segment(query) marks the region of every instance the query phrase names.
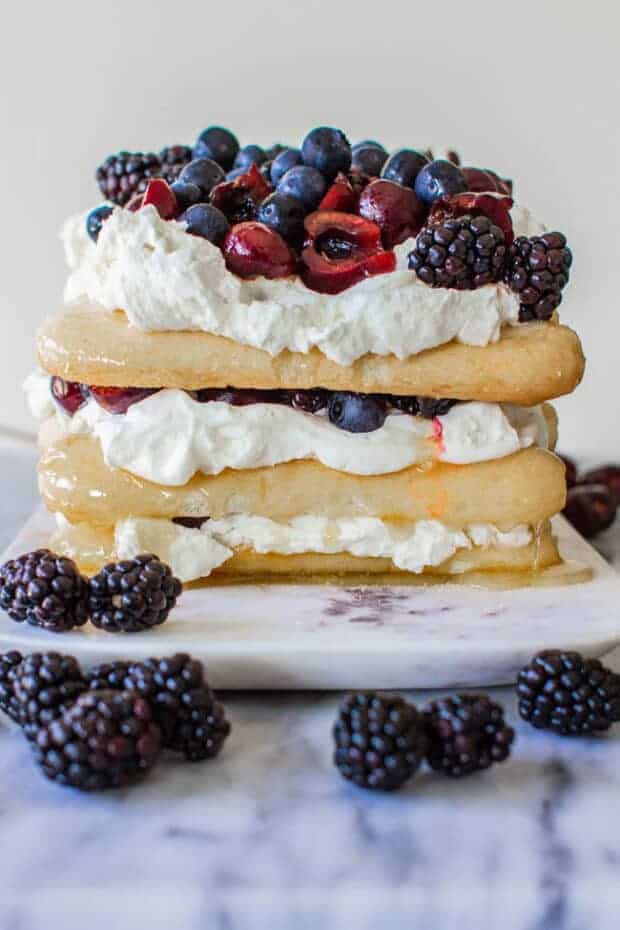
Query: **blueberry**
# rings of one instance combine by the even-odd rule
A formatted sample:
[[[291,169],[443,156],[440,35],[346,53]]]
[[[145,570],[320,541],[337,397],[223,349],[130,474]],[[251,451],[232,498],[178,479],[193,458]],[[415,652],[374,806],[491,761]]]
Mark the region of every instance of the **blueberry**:
[[[252,164],[261,165],[267,158],[266,152],[258,145],[247,145],[240,149],[235,159],[233,167],[249,169]]]
[[[204,196],[200,187],[193,183],[177,180],[171,185],[171,189],[175,195],[180,211],[184,211],[189,207],[201,201]]]
[[[401,149],[394,152],[384,164],[382,172],[382,177],[408,187],[414,187],[416,178],[420,171],[429,163],[429,159],[422,152],[411,149]]]
[[[321,173],[315,168],[303,165],[299,165],[292,168],[284,174],[277,186],[278,192],[294,197],[301,201],[307,211],[315,209],[324,195],[327,187],[325,179]]]
[[[305,165],[316,169],[322,173],[328,182],[333,180],[339,172],[347,172],[351,164],[351,148],[347,139],[342,131],[329,127],[319,127],[312,130],[305,138],[302,144],[302,158]]]
[[[363,140],[363,141],[356,143],[352,146],[352,152],[353,154],[361,148],[369,147],[367,146],[378,148],[387,153],[383,145],[378,142],[374,140]]]
[[[294,245],[300,245],[303,238],[305,209],[299,200],[283,193],[275,192],[266,198],[259,207],[257,219],[280,234],[285,240]]]
[[[330,396],[328,407],[328,413],[330,421],[340,428],[349,432],[369,432],[379,429],[385,421],[387,410],[385,402],[379,398],[367,395],[344,392],[336,392]]]
[[[271,182],[276,187],[284,174],[291,168],[301,164],[302,159],[300,150],[295,148],[286,149],[275,157],[271,169]]]
[[[178,218],[187,224],[187,232],[204,238],[218,246],[230,228],[227,218],[219,209],[209,204],[200,203],[191,206]]]
[[[218,184],[224,181],[226,176],[221,166],[211,159],[207,158],[200,158],[192,161],[184,167],[179,176],[178,180],[187,183],[192,183],[199,187],[203,195],[208,195],[213,188]]]
[[[418,198],[428,204],[433,203],[437,198],[448,195],[460,193],[467,191],[467,183],[461,170],[456,166],[447,160],[437,159],[423,168],[418,175],[415,181],[415,192]]]
[[[280,154],[289,148],[289,147],[280,143],[277,143],[265,150],[267,160],[272,161]]]
[[[96,242],[104,222],[109,218],[113,211],[111,206],[104,204],[90,211],[86,219],[86,231],[91,239]]]
[[[237,167],[229,171],[226,175],[226,180],[231,181],[247,173],[248,169],[244,167]]]
[[[239,144],[236,138],[229,130],[215,126],[210,126],[201,133],[194,148],[193,158],[208,158],[214,161],[225,170],[231,169],[239,149]]]
[[[387,152],[381,147],[377,145],[364,145],[366,146],[356,147],[352,150],[352,166],[359,169],[366,174],[376,177],[380,175],[382,167],[387,159]]]

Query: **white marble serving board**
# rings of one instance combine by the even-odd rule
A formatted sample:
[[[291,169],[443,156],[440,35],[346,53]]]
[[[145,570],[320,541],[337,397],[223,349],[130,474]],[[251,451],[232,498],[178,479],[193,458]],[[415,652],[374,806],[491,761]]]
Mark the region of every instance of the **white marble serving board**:
[[[199,587],[186,590],[165,625],[146,633],[129,635],[101,633],[89,625],[61,637],[0,616],[0,650],[12,648],[28,651],[57,649],[77,655],[85,666],[120,658],[140,658],[186,650],[207,662],[210,683],[217,689],[426,688],[507,684],[533,652],[543,647],[572,647],[598,657],[620,644],[620,576],[561,517],[554,522],[564,557],[591,568],[591,581],[571,585],[494,590],[454,584],[414,585],[359,585],[293,584]],[[4,554],[2,560],[45,544],[52,525],[50,517],[41,509],[34,514]]]

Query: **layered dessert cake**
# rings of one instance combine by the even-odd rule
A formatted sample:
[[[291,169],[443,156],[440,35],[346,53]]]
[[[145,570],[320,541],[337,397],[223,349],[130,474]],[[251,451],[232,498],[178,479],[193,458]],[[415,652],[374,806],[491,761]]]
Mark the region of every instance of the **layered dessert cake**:
[[[457,156],[403,148],[391,154],[370,140],[351,146],[342,132],[325,126],[310,131],[299,148],[240,146],[232,132],[210,126],[193,146],[169,146],[158,155],[122,152],[107,159],[96,172],[106,203],[65,223],[63,238],[69,270],[64,308],[47,319],[37,335],[39,368],[26,382],[30,403],[40,421],[40,490],[59,524],[53,546],[91,571],[107,560],[154,551],[184,582],[210,578],[230,581],[361,576],[371,579],[540,571],[560,561],[548,520],[565,505],[564,463],[554,454],[558,426],[550,400],[574,390],[584,371],[579,338],[559,321],[557,310],[570,274],[571,254],[562,233],[550,232],[512,199],[512,184],[491,171],[460,165]]]

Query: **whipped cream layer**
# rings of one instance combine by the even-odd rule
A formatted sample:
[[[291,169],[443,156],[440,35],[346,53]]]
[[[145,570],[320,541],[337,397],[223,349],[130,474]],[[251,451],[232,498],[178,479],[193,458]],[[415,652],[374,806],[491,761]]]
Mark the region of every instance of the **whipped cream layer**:
[[[429,287],[406,268],[406,256],[415,243],[412,238],[396,248],[398,267],[394,272],[367,278],[335,296],[310,291],[297,276],[272,280],[261,277],[243,281],[227,269],[220,249],[201,237],[188,234],[184,223],[162,220],[153,205],[136,212],[117,208],[104,224],[96,244],[86,235],[84,214],[67,220],[62,233],[70,273],[65,290],[66,302],[88,302],[109,310],[124,309],[130,323],[146,331],[185,330],[210,332],[276,355],[284,350],[307,354],[314,346],[335,362],[346,366],[365,354],[394,355],[402,359],[453,340],[480,347],[499,340],[503,324],[518,324],[519,299],[503,282],[463,291]],[[516,207],[519,233],[534,222],[527,211]]]
[[[525,547],[532,541],[533,533],[529,527],[522,524],[505,533],[491,525],[483,524],[470,527],[463,531],[455,530],[436,520],[425,520],[395,524],[375,518],[359,517],[348,519],[330,520],[318,515],[302,515],[282,524],[264,517],[237,515],[218,520],[207,520],[200,529],[182,527],[163,519],[129,518],[118,522],[115,528],[115,551],[118,558],[131,558],[145,551],[154,551],[170,565],[175,575],[185,582],[208,576],[216,568],[232,557],[235,549],[250,548],[259,553],[295,554],[311,552],[332,554],[346,552],[356,556],[389,558],[397,568],[420,574],[425,568],[439,565],[459,550],[482,546]]]
[[[53,400],[49,389],[49,376],[35,371],[25,384],[31,410],[39,419],[54,416],[62,433],[84,433],[98,437],[106,465],[123,469],[146,480],[169,486],[183,486],[195,473],[216,474],[227,468],[248,469],[311,458],[333,469],[359,475],[387,474],[432,459],[460,465],[503,457],[531,445],[548,446],[546,422],[541,407],[528,408],[476,402],[458,404],[432,421],[395,411],[388,414],[382,428],[368,433],[349,433],[332,424],[325,414],[309,414],[283,405],[257,404],[240,407],[217,401],[200,403],[181,390],[164,389],[132,405],[125,414],[109,414],[92,398],[70,418]]]

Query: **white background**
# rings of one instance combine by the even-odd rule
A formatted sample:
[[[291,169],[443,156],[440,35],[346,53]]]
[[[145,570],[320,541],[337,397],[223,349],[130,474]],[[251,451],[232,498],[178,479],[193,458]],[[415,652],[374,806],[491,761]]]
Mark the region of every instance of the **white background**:
[[[371,136],[390,146],[424,147],[438,141],[455,145],[468,163],[489,166],[516,179],[516,195],[550,225],[567,232],[575,255],[573,279],[561,314],[580,331],[588,359],[587,377],[575,396],[559,401],[563,450],[604,459],[620,453],[618,398],[620,325],[618,232],[620,228],[619,92],[618,65],[620,16],[613,0],[513,2],[404,2],[257,0],[215,4],[212,0],[101,2],[12,3],[3,16],[3,47],[0,61],[2,189],[0,195],[2,362],[0,366],[0,423],[32,431],[20,392],[21,381],[33,364],[33,331],[39,320],[59,303],[64,273],[57,232],[64,216],[99,201],[92,173],[104,156],[120,149],[158,149],[166,143],[189,142],[210,122],[230,126],[247,143],[296,142],[316,123],[342,126],[352,141]]]

